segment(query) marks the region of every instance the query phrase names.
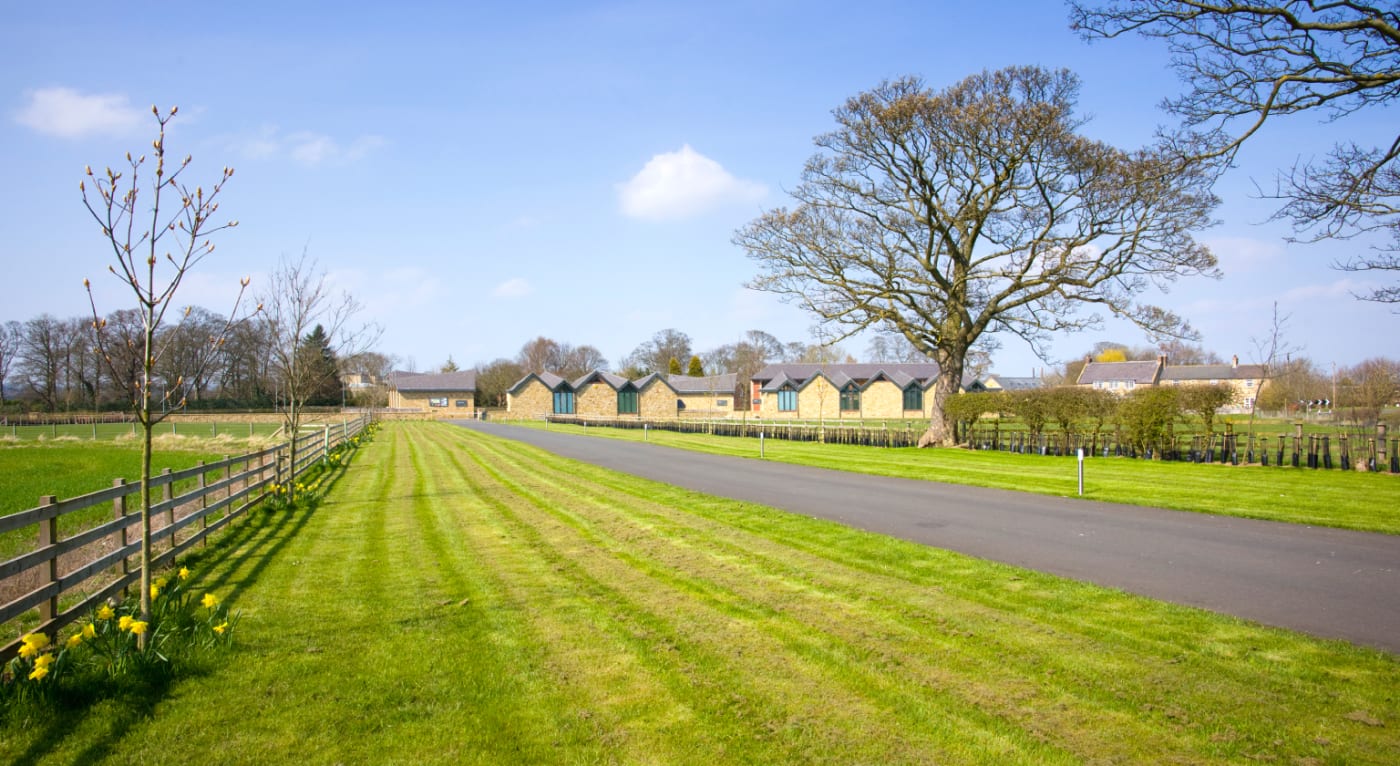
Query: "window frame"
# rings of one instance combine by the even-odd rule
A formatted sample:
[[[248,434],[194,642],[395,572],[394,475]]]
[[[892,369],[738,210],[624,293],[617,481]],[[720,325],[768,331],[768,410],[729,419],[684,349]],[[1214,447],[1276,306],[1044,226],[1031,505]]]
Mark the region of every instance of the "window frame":
[[[777,404],[777,411],[784,412],[795,412],[797,409],[797,394],[796,390],[790,387],[785,387],[780,389],[776,392]]]
[[[617,414],[621,415],[626,414],[639,414],[640,404],[640,399],[639,392],[634,389],[626,389],[617,391]]]
[[[841,388],[839,400],[840,411],[845,412],[859,412],[861,405],[861,392],[857,383],[851,382]]]
[[[574,391],[570,390],[559,390],[553,392],[553,414],[560,415],[572,415],[576,414],[576,395]]]
[[[923,389],[918,383],[912,383],[903,389],[903,411],[923,411]],[[913,395],[915,406],[911,407],[911,394]]]

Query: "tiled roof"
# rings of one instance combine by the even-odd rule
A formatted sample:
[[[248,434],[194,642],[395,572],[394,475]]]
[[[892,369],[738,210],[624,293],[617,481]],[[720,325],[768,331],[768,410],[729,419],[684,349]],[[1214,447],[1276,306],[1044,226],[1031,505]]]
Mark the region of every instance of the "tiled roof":
[[[882,372],[888,377],[899,371],[923,382],[930,382],[938,376],[940,368],[936,363],[844,363],[838,364],[784,363],[768,365],[753,375],[751,379],[765,383],[776,378],[780,375],[784,375],[796,382],[804,382],[816,374],[821,373],[829,379],[838,374],[843,374],[858,381],[866,381]]]
[[[731,373],[721,375],[698,377],[679,375],[670,375],[665,379],[669,385],[679,393],[694,394],[707,394],[711,393],[730,394],[734,392],[737,384],[737,376]]]
[[[1264,377],[1264,365],[1246,365],[1212,364],[1210,365],[1168,365],[1163,370],[1160,380],[1181,381],[1194,381],[1260,379]]]
[[[1150,385],[1156,382],[1160,361],[1090,362],[1086,364],[1078,379],[1078,385],[1090,385],[1097,382],[1132,381],[1138,384]]]
[[[395,372],[391,378],[391,385],[400,391],[476,391],[476,371],[460,371],[447,373],[421,374],[412,373],[406,374]]]
[[[553,373],[545,372],[540,373],[529,373],[523,377],[508,389],[508,393],[515,393],[524,386],[532,379],[538,380],[547,388],[552,391],[558,389],[561,384],[565,384],[568,382],[563,378]]]
[[[577,379],[570,384],[572,388],[577,389],[592,382],[601,381],[605,383],[615,390],[621,389],[628,381],[626,378],[610,373],[595,370]]]
[[[1036,389],[1044,387],[1043,379],[1036,377],[1020,377],[1002,376],[993,374],[984,377],[984,386],[986,382],[995,381],[1002,390],[1025,390]]]

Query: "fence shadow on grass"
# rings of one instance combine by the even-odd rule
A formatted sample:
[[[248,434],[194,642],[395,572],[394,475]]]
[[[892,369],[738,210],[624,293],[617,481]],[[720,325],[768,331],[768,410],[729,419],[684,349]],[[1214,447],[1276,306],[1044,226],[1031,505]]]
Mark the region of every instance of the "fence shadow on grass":
[[[204,676],[213,670],[213,658],[201,657],[172,671],[138,674],[136,683],[114,688],[109,684],[62,690],[54,703],[10,712],[8,720],[0,720],[0,731],[23,732],[33,740],[24,752],[16,755],[13,763],[19,766],[35,765],[61,749],[68,735],[81,731],[90,743],[70,760],[78,764],[108,758],[136,724],[153,716],[159,703],[167,697],[174,683]],[[316,492],[308,494],[295,508],[273,509],[263,505],[251,510],[243,521],[215,539],[207,548],[194,552],[180,562],[200,570],[196,583],[208,583],[208,589],[229,588],[222,601],[232,607],[259,579],[269,565],[306,526],[325,498],[343,478],[351,461],[345,461],[331,469]],[[220,574],[230,578],[220,582]]]

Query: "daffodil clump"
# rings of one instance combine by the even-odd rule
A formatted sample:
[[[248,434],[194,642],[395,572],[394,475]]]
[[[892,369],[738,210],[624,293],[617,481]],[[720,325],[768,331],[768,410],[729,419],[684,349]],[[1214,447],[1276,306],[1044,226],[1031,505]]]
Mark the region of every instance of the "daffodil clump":
[[[103,603],[62,638],[38,632],[24,637],[17,655],[0,669],[0,703],[51,698],[65,676],[85,675],[114,681],[131,672],[171,672],[179,661],[195,652],[229,646],[239,615],[231,613],[216,593],[191,588],[192,573],[186,566],[155,579],[151,586],[151,615],[148,621],[140,618],[138,600]]]
[[[269,486],[269,496],[268,508],[275,510],[284,510],[296,503],[316,499],[337,470],[348,463],[354,451],[371,438],[377,428],[377,424],[371,424],[359,433],[331,449],[325,461],[318,461],[310,465],[295,480],[284,483],[274,483]]]

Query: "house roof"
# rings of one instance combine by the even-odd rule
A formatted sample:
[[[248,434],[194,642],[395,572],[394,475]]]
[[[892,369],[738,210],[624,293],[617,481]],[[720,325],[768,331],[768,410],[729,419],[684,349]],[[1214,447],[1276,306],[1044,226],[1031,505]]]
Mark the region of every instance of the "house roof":
[[[1264,365],[1254,365],[1208,364],[1210,365],[1168,365],[1162,370],[1161,380],[1183,381],[1264,379]]]
[[[1015,377],[992,374],[985,377],[982,382],[984,387],[990,389],[994,387],[988,384],[994,381],[1001,390],[1030,390],[1044,387],[1044,379],[1037,377]]]
[[[728,395],[734,393],[737,383],[737,374],[727,373],[719,375],[698,377],[679,375],[668,375],[665,380],[677,393],[688,394],[707,394],[716,393]]]
[[[508,393],[515,393],[526,385],[532,379],[540,381],[546,388],[552,391],[557,390],[561,384],[568,384],[565,379],[553,373],[546,372],[536,373],[531,372],[523,377],[508,389]]]
[[[459,371],[458,372],[426,374],[394,372],[390,379],[390,385],[400,391],[476,391],[476,371]]]
[[[594,382],[603,382],[615,390],[619,390],[629,382],[627,378],[599,370],[596,370],[576,379],[570,384],[572,388],[577,389]]]
[[[1127,381],[1148,385],[1156,382],[1161,365],[1160,359],[1150,361],[1090,362],[1085,365],[1077,381],[1079,385],[1091,385],[1098,382]]]
[[[854,381],[863,390],[876,380],[886,379],[903,389],[916,382],[926,390],[936,382],[940,369],[939,364],[927,362],[923,363],[854,363],[834,364],[788,363],[769,365],[753,375],[752,380],[760,383],[760,392],[767,393],[775,392],[788,385],[801,390],[819,376],[826,379],[839,389]],[[972,379],[968,378],[962,382],[966,384]]]

